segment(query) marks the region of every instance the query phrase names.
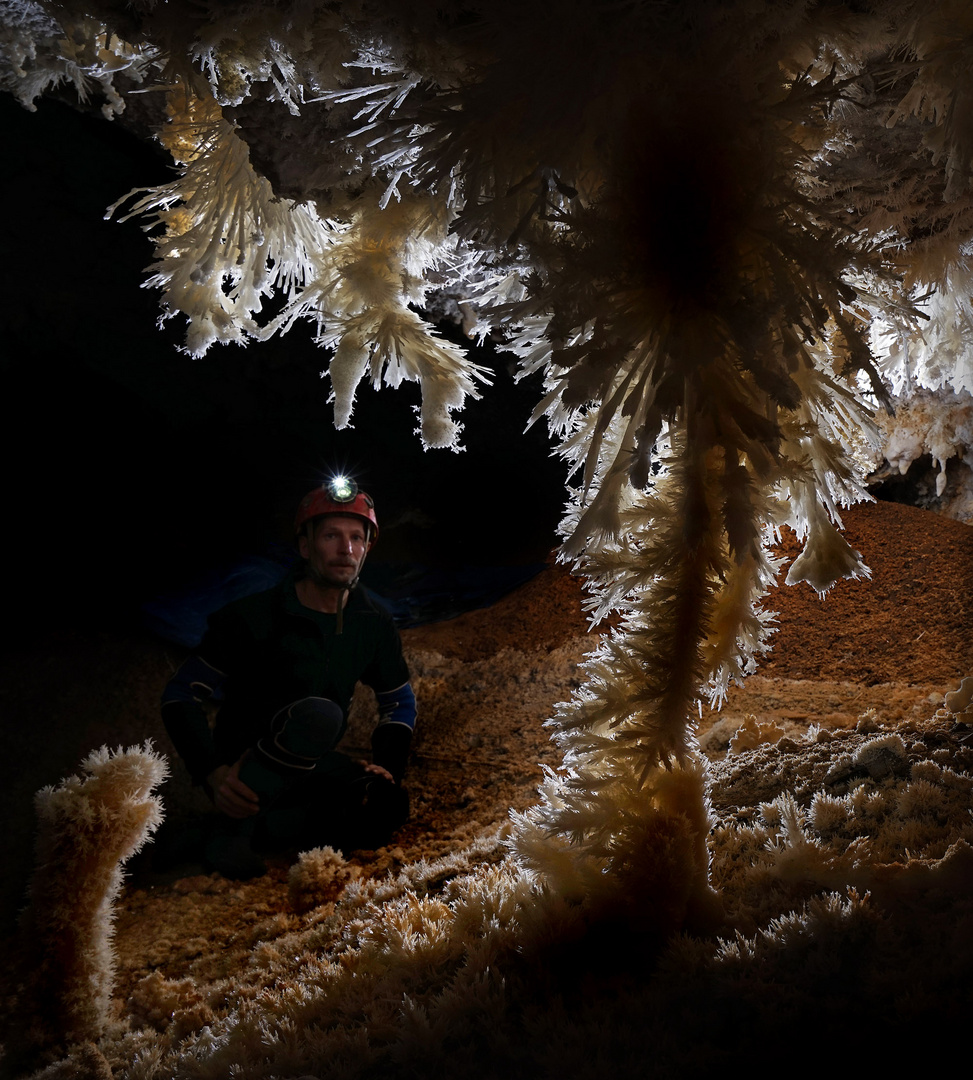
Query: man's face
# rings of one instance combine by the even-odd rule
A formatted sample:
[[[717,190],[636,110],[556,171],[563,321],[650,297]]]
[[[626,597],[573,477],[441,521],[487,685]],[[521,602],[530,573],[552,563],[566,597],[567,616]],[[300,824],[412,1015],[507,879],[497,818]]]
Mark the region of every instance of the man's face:
[[[300,554],[308,562],[312,578],[322,584],[336,588],[346,587],[356,578],[363,559],[368,549],[368,529],[359,517],[345,515],[329,515],[314,525],[312,537],[302,534],[299,539]]]

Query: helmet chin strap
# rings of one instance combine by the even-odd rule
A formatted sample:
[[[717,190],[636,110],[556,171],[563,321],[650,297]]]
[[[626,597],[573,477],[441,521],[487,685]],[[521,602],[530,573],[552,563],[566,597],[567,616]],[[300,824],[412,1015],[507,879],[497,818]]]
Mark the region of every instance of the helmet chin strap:
[[[306,576],[318,586],[327,589],[339,589],[342,593],[349,592],[356,588],[359,583],[361,569],[360,565],[358,571],[353,579],[346,584],[342,585],[336,585],[309,564],[306,566]]]
[[[343,610],[347,597],[358,584],[359,577],[356,573],[355,578],[347,585],[339,587],[338,600],[336,610],[336,634],[340,635],[343,631]],[[309,565],[308,570],[308,576],[318,587],[335,588],[322,575]]]

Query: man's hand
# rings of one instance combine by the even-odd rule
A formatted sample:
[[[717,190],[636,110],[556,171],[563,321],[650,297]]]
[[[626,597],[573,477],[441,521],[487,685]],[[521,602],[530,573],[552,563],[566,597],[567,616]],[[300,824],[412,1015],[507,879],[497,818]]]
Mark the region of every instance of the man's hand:
[[[244,759],[243,757],[232,765],[220,765],[207,776],[206,782],[212,801],[219,811],[234,819],[242,819],[257,814],[260,808],[258,795],[239,779],[239,771]]]
[[[393,783],[395,782],[391,773],[383,767],[377,764],[368,762],[364,760],[360,760],[359,764],[368,772],[379,776]]]

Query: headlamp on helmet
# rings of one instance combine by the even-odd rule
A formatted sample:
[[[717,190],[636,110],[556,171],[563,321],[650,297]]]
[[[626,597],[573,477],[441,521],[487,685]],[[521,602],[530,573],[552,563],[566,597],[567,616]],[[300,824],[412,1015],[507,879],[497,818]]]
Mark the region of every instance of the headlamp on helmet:
[[[353,502],[358,494],[358,485],[352,478],[340,474],[335,476],[325,485],[325,489],[333,501],[340,504]]]
[[[330,514],[337,514],[355,516],[363,520],[369,529],[370,539],[374,540],[378,534],[378,524],[373,501],[369,495],[359,489],[357,483],[349,477],[340,474],[333,477],[325,484],[308,493],[299,505],[294,524],[295,534],[300,534],[308,521]]]

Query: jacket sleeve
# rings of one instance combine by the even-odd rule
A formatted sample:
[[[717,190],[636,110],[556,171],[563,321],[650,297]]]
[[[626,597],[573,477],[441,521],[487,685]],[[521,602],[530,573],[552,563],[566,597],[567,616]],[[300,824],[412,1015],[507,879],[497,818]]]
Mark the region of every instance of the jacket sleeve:
[[[163,722],[177,752],[185,764],[194,782],[200,785],[218,764],[207,708],[217,707],[222,699],[222,685],[226,675],[197,655],[191,655],[180,667],[167,684],[162,696],[161,707]]]
[[[416,700],[410,684],[406,683],[392,691],[378,692],[379,720],[372,736],[372,754],[373,762],[385,768],[390,772],[397,783],[401,782],[405,772],[416,720]]]
[[[182,759],[195,783],[202,784],[211,771],[223,762],[218,759],[212,729],[211,716],[223,701],[223,686],[237,664],[246,663],[246,628],[230,609],[224,608],[210,616],[208,628],[197,652],[186,660],[167,684],[162,697],[161,706],[163,722],[177,752]]]
[[[391,618],[382,613],[377,646],[372,662],[362,676],[362,680],[375,691],[379,710],[378,723],[372,734],[372,761],[390,772],[397,783],[401,782],[405,772],[416,720],[416,699],[409,681],[410,674],[402,652],[401,637]]]

